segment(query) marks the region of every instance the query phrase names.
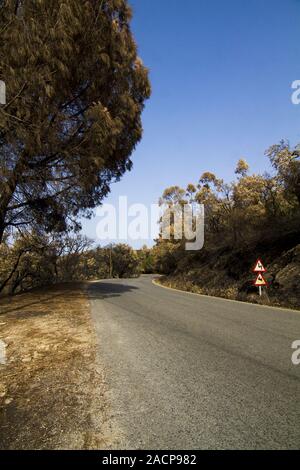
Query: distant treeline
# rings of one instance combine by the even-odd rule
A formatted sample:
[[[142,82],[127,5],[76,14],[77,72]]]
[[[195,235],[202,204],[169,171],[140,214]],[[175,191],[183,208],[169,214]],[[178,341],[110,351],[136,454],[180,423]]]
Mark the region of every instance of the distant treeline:
[[[142,270],[142,257],[139,252],[134,251],[130,246],[123,244],[111,245],[101,248],[92,248],[92,241],[79,234],[58,234],[51,236],[35,232],[26,235],[22,234],[17,236],[13,243],[8,241],[0,244],[0,255],[1,259],[0,272],[0,293],[11,294],[41,286],[77,280],[91,280],[118,277],[131,277],[138,276]]]

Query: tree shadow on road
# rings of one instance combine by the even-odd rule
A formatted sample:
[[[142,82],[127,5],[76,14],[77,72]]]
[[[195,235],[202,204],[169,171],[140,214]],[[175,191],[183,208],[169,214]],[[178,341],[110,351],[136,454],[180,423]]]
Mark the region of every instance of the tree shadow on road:
[[[116,283],[104,282],[93,283],[88,285],[88,293],[90,300],[96,300],[109,298],[122,296],[125,293],[134,291],[139,289],[138,287],[134,286],[120,284]]]

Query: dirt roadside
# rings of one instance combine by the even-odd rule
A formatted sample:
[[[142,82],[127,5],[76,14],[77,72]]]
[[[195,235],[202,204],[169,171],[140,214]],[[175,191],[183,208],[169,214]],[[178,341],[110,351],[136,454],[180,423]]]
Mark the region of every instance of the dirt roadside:
[[[118,438],[110,420],[105,373],[97,357],[95,332],[91,321],[89,303],[85,284],[69,284],[63,286],[41,289],[11,298],[1,299],[0,304],[0,338],[2,346],[2,365],[0,362],[0,449],[111,449]]]

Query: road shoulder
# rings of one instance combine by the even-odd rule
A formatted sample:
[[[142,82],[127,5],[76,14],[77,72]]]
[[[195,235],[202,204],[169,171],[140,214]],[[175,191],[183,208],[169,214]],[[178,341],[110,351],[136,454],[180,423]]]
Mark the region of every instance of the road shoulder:
[[[104,371],[98,361],[95,332],[90,313],[90,306],[85,286],[81,284],[69,284],[62,286],[37,290],[0,301],[0,339],[5,348],[0,366],[0,449],[96,449],[107,448],[111,439],[107,418],[108,406]]]
[[[229,299],[224,297],[220,297],[193,292],[191,292],[185,289],[180,289],[176,287],[171,287],[170,285],[166,285],[160,282],[160,278],[156,278],[152,280],[152,284],[157,287],[180,293],[198,297],[199,298],[203,297],[205,298],[219,300],[217,301],[233,302],[238,304],[249,305],[254,306],[260,308],[280,311],[285,312],[291,312],[300,314],[300,309],[297,310],[290,307],[282,307],[274,305],[268,305],[237,300],[233,299]]]

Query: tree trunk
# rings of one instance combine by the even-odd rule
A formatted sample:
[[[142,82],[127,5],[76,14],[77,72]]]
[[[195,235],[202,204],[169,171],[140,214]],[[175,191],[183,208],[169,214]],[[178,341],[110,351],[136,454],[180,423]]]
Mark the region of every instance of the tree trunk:
[[[22,251],[18,256],[16,261],[10,273],[6,279],[0,284],[0,293],[2,292],[12,278],[16,271],[19,265],[21,258],[25,252],[26,251]]]
[[[6,227],[5,219],[7,214],[9,205],[13,197],[19,182],[20,177],[25,169],[25,164],[27,156],[25,150],[17,162],[9,180],[3,184],[3,187],[1,187],[0,200],[0,244],[3,242],[4,231]]]
[[[2,244],[4,235],[5,225],[4,220],[2,220],[1,216],[0,218],[0,245]]]

